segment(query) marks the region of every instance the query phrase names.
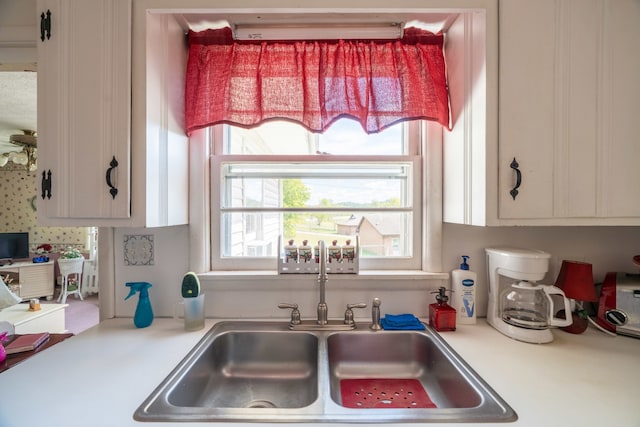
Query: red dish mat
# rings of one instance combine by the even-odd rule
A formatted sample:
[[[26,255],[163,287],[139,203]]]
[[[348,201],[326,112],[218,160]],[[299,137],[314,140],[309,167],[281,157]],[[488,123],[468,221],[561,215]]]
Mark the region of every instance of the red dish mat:
[[[419,381],[415,379],[345,379],[340,381],[342,405],[349,408],[435,408],[436,407]]]

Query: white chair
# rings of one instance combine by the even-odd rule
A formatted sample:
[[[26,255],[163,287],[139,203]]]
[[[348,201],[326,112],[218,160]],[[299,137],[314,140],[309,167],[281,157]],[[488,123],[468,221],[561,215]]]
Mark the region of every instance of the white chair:
[[[89,259],[85,260],[83,269],[82,286],[82,294],[84,295],[91,294],[99,292],[98,285],[98,258],[97,249],[95,246],[90,252]]]
[[[62,287],[60,295],[57,301],[65,305],[68,296],[75,294],[83,301],[82,290],[82,278],[83,266],[85,259],[83,258],[78,258],[66,259],[60,258],[57,260],[62,278]],[[76,284],[72,284],[74,280]]]

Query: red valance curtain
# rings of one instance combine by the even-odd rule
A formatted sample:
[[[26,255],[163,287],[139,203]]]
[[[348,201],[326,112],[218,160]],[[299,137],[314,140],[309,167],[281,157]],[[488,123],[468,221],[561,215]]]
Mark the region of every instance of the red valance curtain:
[[[271,119],[283,119],[297,121],[313,132],[323,132],[336,119],[347,116],[359,121],[366,132],[374,133],[402,120],[423,119],[436,121],[449,129],[450,122],[445,63],[442,48],[444,36],[409,27],[401,40],[385,41],[353,41],[349,40],[274,42],[233,41],[231,29],[227,28],[189,33],[189,57],[186,75],[186,125],[188,134],[197,129],[222,123],[251,127]]]

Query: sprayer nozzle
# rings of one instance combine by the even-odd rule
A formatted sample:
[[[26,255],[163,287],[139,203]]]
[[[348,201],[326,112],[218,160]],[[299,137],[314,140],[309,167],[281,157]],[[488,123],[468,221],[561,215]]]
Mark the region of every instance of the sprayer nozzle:
[[[139,292],[144,293],[149,288],[153,286],[150,283],[146,282],[130,282],[125,284],[126,286],[130,287],[130,291],[125,300],[135,295],[136,292]]]

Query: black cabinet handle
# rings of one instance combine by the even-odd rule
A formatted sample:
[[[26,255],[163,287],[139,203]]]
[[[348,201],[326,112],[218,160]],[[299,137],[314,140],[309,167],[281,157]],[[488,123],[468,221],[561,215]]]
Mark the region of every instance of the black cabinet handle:
[[[47,199],[51,199],[52,177],[51,179],[52,174],[50,170],[46,171],[48,172],[43,171],[42,173],[41,192],[41,198],[44,200],[46,196]]]
[[[52,173],[49,169],[48,171],[47,176],[47,198],[50,199],[51,199],[52,195]]]
[[[510,194],[512,197],[514,201],[519,192],[518,189],[521,185],[522,181],[522,176],[521,171],[517,168],[519,168],[519,165],[514,156],[514,158],[512,162],[511,161],[510,168],[512,168],[516,173],[516,182],[515,186],[511,189]]]
[[[109,192],[114,200],[118,192],[118,189],[112,184],[111,175],[112,171],[119,165],[115,157],[115,155],[109,165],[110,167],[107,169],[106,174],[106,182],[109,188]]]
[[[47,41],[51,36],[51,13],[48,9],[47,12],[41,12],[40,33],[40,37],[43,43],[46,37]]]

